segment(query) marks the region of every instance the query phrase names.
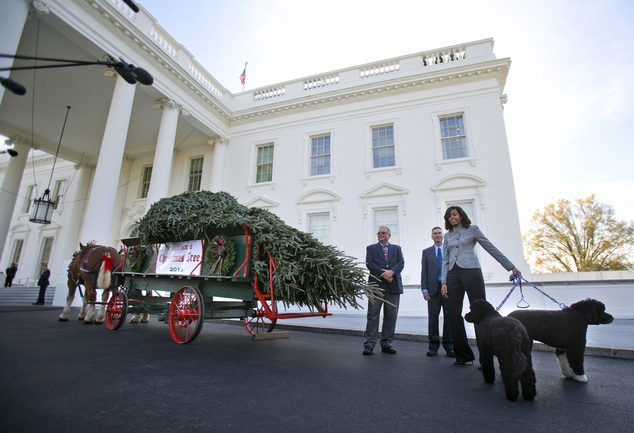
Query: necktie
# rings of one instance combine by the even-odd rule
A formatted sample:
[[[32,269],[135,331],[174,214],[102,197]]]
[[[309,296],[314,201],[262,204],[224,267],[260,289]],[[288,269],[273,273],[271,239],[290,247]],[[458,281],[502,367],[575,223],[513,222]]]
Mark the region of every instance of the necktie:
[[[385,246],[383,246],[383,250],[386,261],[387,261],[388,257],[387,247]]]
[[[438,271],[439,275],[438,280],[441,281],[442,269],[442,261],[443,257],[442,250],[443,249],[439,248],[437,250],[437,257]]]

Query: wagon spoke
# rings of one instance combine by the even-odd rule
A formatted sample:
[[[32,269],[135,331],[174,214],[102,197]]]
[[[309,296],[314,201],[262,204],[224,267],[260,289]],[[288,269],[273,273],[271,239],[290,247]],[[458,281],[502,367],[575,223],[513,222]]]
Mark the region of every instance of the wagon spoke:
[[[202,301],[202,297],[198,289],[186,286],[179,289],[173,297],[168,314],[168,322],[170,333],[174,341],[180,344],[185,344],[194,340],[199,334],[204,322],[204,307]]]

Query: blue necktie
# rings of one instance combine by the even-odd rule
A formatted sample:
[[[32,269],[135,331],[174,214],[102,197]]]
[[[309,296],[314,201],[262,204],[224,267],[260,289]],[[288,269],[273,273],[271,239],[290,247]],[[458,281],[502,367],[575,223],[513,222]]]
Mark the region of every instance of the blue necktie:
[[[437,250],[437,254],[438,274],[438,281],[441,281],[442,269],[442,258],[443,260],[442,250],[443,249],[439,248]]]

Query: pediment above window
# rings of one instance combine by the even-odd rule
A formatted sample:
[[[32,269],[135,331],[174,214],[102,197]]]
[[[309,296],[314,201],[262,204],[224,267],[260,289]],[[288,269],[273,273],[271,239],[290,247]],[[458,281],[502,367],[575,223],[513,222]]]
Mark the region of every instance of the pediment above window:
[[[338,201],[342,198],[336,194],[330,191],[326,190],[315,190],[309,192],[305,194],[300,197],[297,203],[301,205],[302,204],[318,203]]]
[[[434,191],[439,191],[455,189],[474,188],[474,187],[478,188],[486,186],[486,182],[481,178],[475,176],[467,175],[456,175],[454,176],[447,177],[434,184],[431,189]]]
[[[409,190],[398,186],[387,183],[382,183],[361,194],[361,197],[365,199],[370,198],[389,196],[401,195],[405,195],[409,194]]]
[[[254,207],[259,208],[266,209],[270,209],[279,207],[279,203],[265,198],[260,196],[259,196],[246,203],[245,205],[250,208]]]

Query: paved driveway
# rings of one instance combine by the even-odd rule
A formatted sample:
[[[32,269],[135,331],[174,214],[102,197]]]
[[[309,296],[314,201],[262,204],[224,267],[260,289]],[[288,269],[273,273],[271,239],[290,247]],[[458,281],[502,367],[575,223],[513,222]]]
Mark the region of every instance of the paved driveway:
[[[167,326],[152,319],[150,325],[125,325],[118,331],[109,331],[105,326],[85,325],[77,321],[57,322],[60,308],[40,309],[1,307],[0,312],[0,432],[290,432],[496,432],[630,432],[634,423],[633,360],[586,356],[587,385],[562,378],[553,352],[533,352],[537,381],[537,399],[533,402],[507,402],[499,375],[494,385],[486,385],[475,366],[455,367],[447,356],[426,357],[427,344],[413,341],[396,341],[397,355],[361,356],[361,337],[291,330],[291,338],[253,341],[242,326],[206,322],[199,338],[187,346],[172,342]]]

